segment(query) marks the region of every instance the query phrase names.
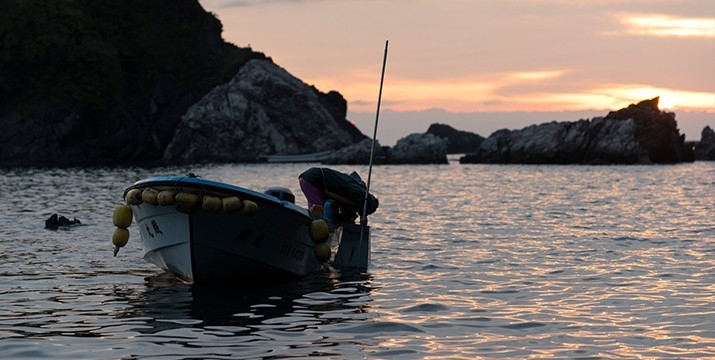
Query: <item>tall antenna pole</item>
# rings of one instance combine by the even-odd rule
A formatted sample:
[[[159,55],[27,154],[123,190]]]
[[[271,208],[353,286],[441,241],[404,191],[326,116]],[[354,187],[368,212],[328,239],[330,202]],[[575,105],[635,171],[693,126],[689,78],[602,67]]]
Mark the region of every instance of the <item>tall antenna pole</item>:
[[[367,225],[367,205],[371,181],[371,177],[376,140],[382,93],[387,57],[389,40],[386,40],[385,45],[382,67],[379,90],[376,113],[372,142],[369,161],[369,168],[364,201],[363,212],[361,218],[361,225]]]

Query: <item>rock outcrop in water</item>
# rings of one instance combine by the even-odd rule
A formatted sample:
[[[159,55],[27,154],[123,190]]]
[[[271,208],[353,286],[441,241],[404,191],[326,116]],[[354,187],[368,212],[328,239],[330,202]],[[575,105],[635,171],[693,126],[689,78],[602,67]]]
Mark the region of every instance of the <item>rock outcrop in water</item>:
[[[65,228],[74,225],[78,225],[82,223],[79,220],[75,218],[71,220],[64,216],[59,216],[54,212],[45,222],[45,228],[47,229],[56,230],[60,228]]]
[[[446,148],[447,148],[446,141],[432,134],[426,134],[414,133],[397,141],[396,145],[392,147],[380,147],[379,142],[376,142],[375,149],[373,156],[373,164],[448,164]],[[329,159],[322,162],[325,164],[369,164],[372,139],[366,139],[361,142],[341,149],[333,153]]]
[[[494,133],[482,143],[477,151],[461,158],[459,163],[509,163],[532,164],[642,164],[687,162],[694,160],[693,150],[684,143],[684,136],[679,133],[674,113],[659,110],[657,97],[610,113],[607,116],[573,122],[554,122],[530,126],[521,130],[501,130]]]
[[[446,141],[433,134],[425,133],[413,133],[404,138],[398,140],[395,146],[389,148],[387,152],[387,163],[394,164],[447,164],[447,146]]]
[[[357,143],[344,147],[332,153],[330,157],[322,162],[324,164],[348,164],[352,165],[359,164],[369,164],[372,143],[372,139],[367,139],[367,138]],[[386,148],[380,146],[379,141],[376,141],[373,156],[373,164],[384,164],[386,161]]]
[[[695,154],[695,160],[715,161],[715,131],[707,125],[701,132],[701,140],[695,144],[694,152]]]
[[[470,132],[458,130],[448,125],[444,124],[435,123],[430,125],[427,131],[427,134],[432,134],[446,140],[446,150],[448,154],[463,154],[472,153],[478,150],[485,138],[477,134]]]
[[[0,107],[0,165],[77,165],[125,163],[215,161],[258,161],[253,155],[272,151],[289,153],[340,146],[361,140],[365,137],[346,120],[346,101],[336,92],[325,93],[301,83],[277,66],[263,54],[227,43],[221,37],[222,25],[214,15],[205,11],[197,0],[174,1],[169,7],[163,2],[131,0],[113,2],[76,0],[55,1],[39,0],[13,0],[4,2],[0,14]],[[209,114],[212,105],[216,114]]]

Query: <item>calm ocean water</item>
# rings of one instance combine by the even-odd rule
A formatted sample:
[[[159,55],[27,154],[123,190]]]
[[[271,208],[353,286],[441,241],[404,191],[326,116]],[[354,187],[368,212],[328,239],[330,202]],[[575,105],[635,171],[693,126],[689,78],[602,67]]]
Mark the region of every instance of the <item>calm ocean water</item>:
[[[126,186],[143,177],[193,172],[201,176],[259,190],[278,184],[292,188],[300,205],[306,204],[297,185],[297,175],[311,165],[207,165],[188,167],[136,168],[0,169],[0,359],[186,359],[269,358],[400,359],[551,358],[588,359],[715,358],[715,162],[698,162],[672,166],[520,166],[482,165],[378,166],[373,169],[372,189],[382,204],[372,217],[372,266],[367,274],[322,273],[299,282],[246,286],[239,278],[235,283],[205,287],[176,283],[140,258],[140,244],[135,223],[128,246],[112,257],[112,212]],[[83,224],[66,230],[44,230],[44,220],[53,213],[79,219]],[[335,167],[343,171],[358,170],[366,179],[367,167]]]

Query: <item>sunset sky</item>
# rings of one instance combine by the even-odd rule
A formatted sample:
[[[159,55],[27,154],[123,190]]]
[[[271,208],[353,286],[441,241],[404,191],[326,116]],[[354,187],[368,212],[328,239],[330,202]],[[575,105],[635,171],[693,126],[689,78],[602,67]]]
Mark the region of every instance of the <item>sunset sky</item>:
[[[715,1],[709,0],[413,0],[199,0],[205,9],[216,14],[224,25],[224,40],[264,53],[293,75],[325,92],[336,89],[348,100],[348,116],[367,136],[372,134],[385,40],[390,40],[378,139],[385,145],[392,145],[396,139],[414,132],[425,132],[430,122],[444,123],[485,136],[499,128],[515,128],[551,120],[570,121],[602,115],[641,100],[660,96],[660,108],[674,111],[681,130],[691,140],[698,139],[704,124],[715,128]]]

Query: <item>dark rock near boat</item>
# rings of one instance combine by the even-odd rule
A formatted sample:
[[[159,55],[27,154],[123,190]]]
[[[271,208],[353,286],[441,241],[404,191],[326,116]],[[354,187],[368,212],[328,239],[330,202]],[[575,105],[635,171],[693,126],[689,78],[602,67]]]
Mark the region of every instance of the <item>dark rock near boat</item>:
[[[352,145],[344,147],[332,153],[327,159],[322,162],[324,164],[347,164],[356,165],[369,164],[370,160],[370,155],[372,144],[372,140],[367,138]],[[376,141],[373,157],[373,164],[384,164],[386,160],[386,149],[380,146],[379,141]]]
[[[62,227],[68,227],[72,225],[78,225],[82,223],[79,220],[75,218],[71,220],[64,216],[58,216],[58,214],[54,213],[45,221],[45,228],[47,229],[56,230]]]
[[[715,131],[707,125],[701,132],[701,137],[700,141],[695,143],[694,148],[694,152],[695,160],[715,161]]]
[[[438,137],[446,140],[446,147],[447,154],[465,154],[475,152],[486,138],[471,132],[458,130],[448,125],[444,124],[434,123],[428,128],[427,133],[435,135]]]
[[[446,140],[438,137],[432,134],[424,133],[414,133],[397,141],[396,145],[392,147],[382,147],[376,141],[373,157],[373,164],[447,164]],[[369,164],[372,139],[366,139],[351,146],[345,147],[334,152],[331,155],[323,164]]]
[[[447,145],[445,140],[435,135],[428,133],[421,134],[419,133],[414,133],[397,141],[396,145],[387,149],[387,163],[392,164],[448,164],[447,153]]]
[[[693,149],[685,144],[684,136],[679,133],[674,113],[658,110],[658,97],[633,104],[621,110],[610,112],[607,116],[573,122],[553,122],[530,126],[520,130],[500,130],[492,134],[482,143],[477,151],[460,158],[460,163],[509,163],[532,164],[642,164],[690,162],[694,160]]]

